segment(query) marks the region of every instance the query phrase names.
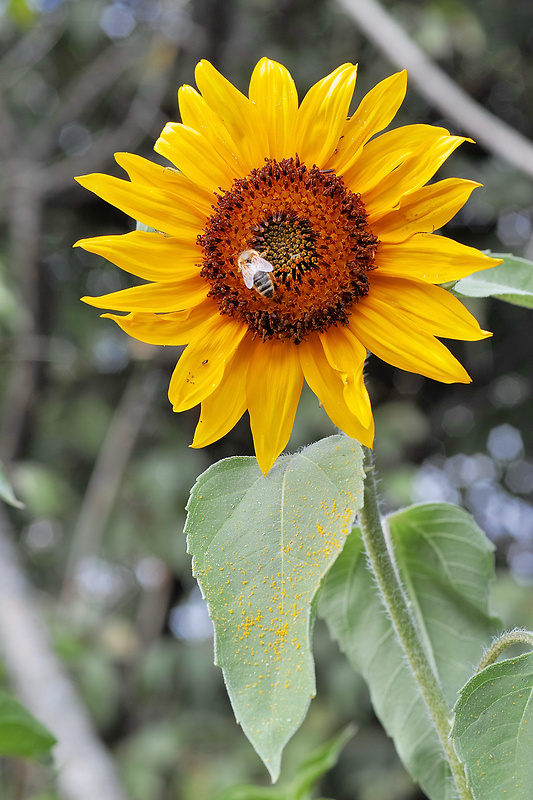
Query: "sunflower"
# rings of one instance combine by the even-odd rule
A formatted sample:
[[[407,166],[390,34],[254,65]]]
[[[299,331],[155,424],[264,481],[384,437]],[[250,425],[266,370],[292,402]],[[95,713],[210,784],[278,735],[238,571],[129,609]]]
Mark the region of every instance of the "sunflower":
[[[299,104],[292,76],[282,65],[263,57],[254,69],[247,98],[205,60],[196,65],[197,89],[183,85],[178,94],[182,123],[167,123],[154,149],[174,166],[162,166],[128,153],[116,153],[116,161],[128,173],[129,181],[97,173],[76,179],[84,186],[151,229],[81,240],[76,245],[102,256],[148,283],[96,298],[82,298],[91,305],[128,314],[104,314],[135,339],[156,345],[187,345],[173,371],[168,394],[175,412],[202,405],[192,447],[208,446],[229,432],[248,409],[258,464],[265,475],[289,440],[304,378],[334,424],[350,436],[371,447],[374,434],[373,414],[362,374],[368,351],[401,369],[447,383],[470,381],[467,372],[437,337],[475,341],[488,336],[458,300],[436,284],[455,280],[498,263],[476,250],[434,233],[455,215],[479,183],[451,177],[426,185],[446,159],[465,139],[438,127],[415,123],[374,136],[389,125],[405,96],[407,75],[402,71],[380,82],[362,100],[354,115],[347,117],[356,81],[357,66],[345,64],[314,85]]]

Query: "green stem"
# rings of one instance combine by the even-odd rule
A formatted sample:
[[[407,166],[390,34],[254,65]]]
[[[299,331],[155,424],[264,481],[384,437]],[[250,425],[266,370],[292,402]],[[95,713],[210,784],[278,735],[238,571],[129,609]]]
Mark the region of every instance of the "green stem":
[[[424,701],[428,713],[434,725],[454,777],[461,800],[473,800],[473,796],[467,784],[464,768],[456,753],[453,742],[449,736],[451,728],[451,718],[436,676],[429,662],[420,638],[415,621],[409,609],[409,603],[400,581],[392,550],[382,527],[378,504],[378,497],[375,470],[372,453],[365,448],[365,467],[366,475],[364,495],[364,506],[360,516],[362,535],[369,563],[374,574],[382,601],[389,615]]]
[[[515,644],[526,644],[533,647],[533,633],[524,629],[515,629],[503,634],[495,640],[485,653],[476,671],[479,672],[486,667],[494,663],[502,652],[508,647]]]

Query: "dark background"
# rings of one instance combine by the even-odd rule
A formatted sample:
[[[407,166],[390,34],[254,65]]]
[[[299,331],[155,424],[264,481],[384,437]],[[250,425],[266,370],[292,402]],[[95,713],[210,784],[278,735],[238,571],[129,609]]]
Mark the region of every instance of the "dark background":
[[[131,278],[96,256],[71,247],[78,238],[132,230],[132,221],[75,184],[72,176],[98,170],[124,177],[111,156],[124,149],[158,160],[151,148],[166,120],[177,119],[176,92],[181,83],[194,83],[194,63],[206,57],[244,92],[255,62],[264,55],[281,61],[293,72],[300,94],[345,60],[360,63],[355,103],[377,82],[396,70],[336,3],[313,0],[143,0],[115,3],[86,0],[43,0],[36,9],[19,0],[0,6],[0,154],[3,164],[0,268],[1,456],[25,509],[8,511],[21,555],[49,621],[55,647],[70,670],[134,800],[207,800],[224,786],[247,779],[268,785],[267,773],[235,723],[218,669],[213,666],[210,625],[193,579],[182,533],[188,492],[198,474],[221,457],[253,453],[247,417],[225,439],[202,451],[188,450],[199,411],[174,415],[165,393],[179,351],[136,343],[78,298],[132,286]],[[366,374],[376,416],[376,453],[385,508],[394,509],[411,502],[440,499],[465,505],[497,545],[498,582],[494,602],[506,625],[533,625],[532,311],[491,300],[469,302],[471,310],[494,337],[482,342],[449,344],[473,377],[473,385],[445,386],[395,369],[371,357]],[[480,104],[532,139],[533,135],[533,7],[529,0],[409,1],[384,3],[384,7],[443,69]],[[308,719],[287,750],[287,775],[297,759],[354,718],[360,728],[320,791],[339,800],[403,800],[420,798],[372,712],[367,692],[318,624],[315,636],[318,688]],[[482,147],[464,144],[439,173],[467,177],[484,183],[448,228],[449,236],[478,248],[533,257],[533,181]],[[21,794],[12,763],[0,762],[0,792],[7,800],[56,798],[52,769],[29,766]],[[289,448],[293,450],[334,431],[314,395],[304,391]],[[465,134],[411,87],[394,125],[428,121]]]

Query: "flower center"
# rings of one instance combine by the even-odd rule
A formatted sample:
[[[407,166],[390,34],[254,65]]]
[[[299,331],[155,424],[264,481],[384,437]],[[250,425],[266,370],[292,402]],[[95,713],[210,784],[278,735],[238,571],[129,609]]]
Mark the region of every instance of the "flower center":
[[[346,189],[341,177],[331,171],[305,167],[297,157],[279,161],[266,159],[263,168],[252,170],[248,177],[235,180],[231,189],[220,196],[203,234],[197,238],[203,250],[203,263],[201,274],[212,285],[208,295],[215,299],[221,312],[244,322],[252,332],[265,340],[274,337],[300,343],[312,332],[323,331],[336,324],[347,324],[350,310],[369,291],[368,272],[372,269],[378,241],[368,227],[365,209],[360,196]]]

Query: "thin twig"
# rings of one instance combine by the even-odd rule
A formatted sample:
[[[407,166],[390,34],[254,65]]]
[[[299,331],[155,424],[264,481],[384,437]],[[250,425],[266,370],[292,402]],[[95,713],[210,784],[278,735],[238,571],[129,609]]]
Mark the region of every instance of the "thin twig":
[[[58,790],[63,800],[127,800],[125,792],[119,781],[112,759],[98,738],[72,683],[52,649],[43,619],[39,613],[35,599],[23,572],[4,513],[0,508],[0,643],[4,662],[14,685],[28,709],[51,731],[58,741],[54,749]]]
[[[0,159],[7,161],[15,158],[17,150],[18,140],[13,122],[5,104],[2,92],[0,92]]]
[[[37,23],[32,26],[26,35],[18,39],[11,49],[4,54],[0,63],[0,86],[6,88],[12,88],[16,81],[23,79],[25,73],[33,68],[37,64],[43,60],[53,48],[64,32],[64,27],[61,23],[66,17],[65,9],[58,8],[53,14],[43,14]],[[46,18],[49,22],[43,22]]]
[[[155,139],[167,119],[160,111],[159,108],[167,89],[167,84],[164,76],[160,75],[140,86],[125,118],[119,127],[96,138],[88,152],[82,156],[66,158],[50,166],[47,171],[47,181],[43,189],[49,196],[73,187],[74,176],[97,170],[110,159],[113,153],[134,148],[147,133]]]
[[[151,372],[147,376],[134,373],[129,382],[109,426],[104,442],[99,452],[79,514],[73,535],[61,596],[62,603],[70,603],[76,595],[76,577],[80,562],[89,556],[98,554],[111,512],[113,508],[133,448],[158,384],[159,373]]]
[[[7,209],[11,238],[10,256],[21,312],[13,349],[15,360],[8,379],[2,403],[0,434],[0,453],[3,460],[9,462],[16,457],[22,438],[27,417],[36,400],[38,377],[45,345],[44,339],[40,335],[40,298],[38,269],[41,244],[42,205],[35,191],[31,169],[24,168],[14,161],[10,161],[5,164],[10,186],[10,202]],[[30,351],[35,358],[26,359],[19,356]]]
[[[458,126],[491,152],[521,171],[533,177],[533,143],[521,134],[478,104],[425,54],[376,0],[339,0],[340,4],[363,32],[390,61],[399,67],[407,69],[410,77],[417,86],[418,90],[432,106],[437,108]]]
[[[44,130],[38,129],[28,146],[28,151],[34,161],[49,156],[57,145],[59,132],[64,125],[75,121],[80,117],[86,117],[92,105],[105,94],[108,89],[132,63],[132,55],[129,49],[117,47],[115,43],[110,45],[80,73],[75,75],[61,93],[61,103],[57,113],[49,125]]]

